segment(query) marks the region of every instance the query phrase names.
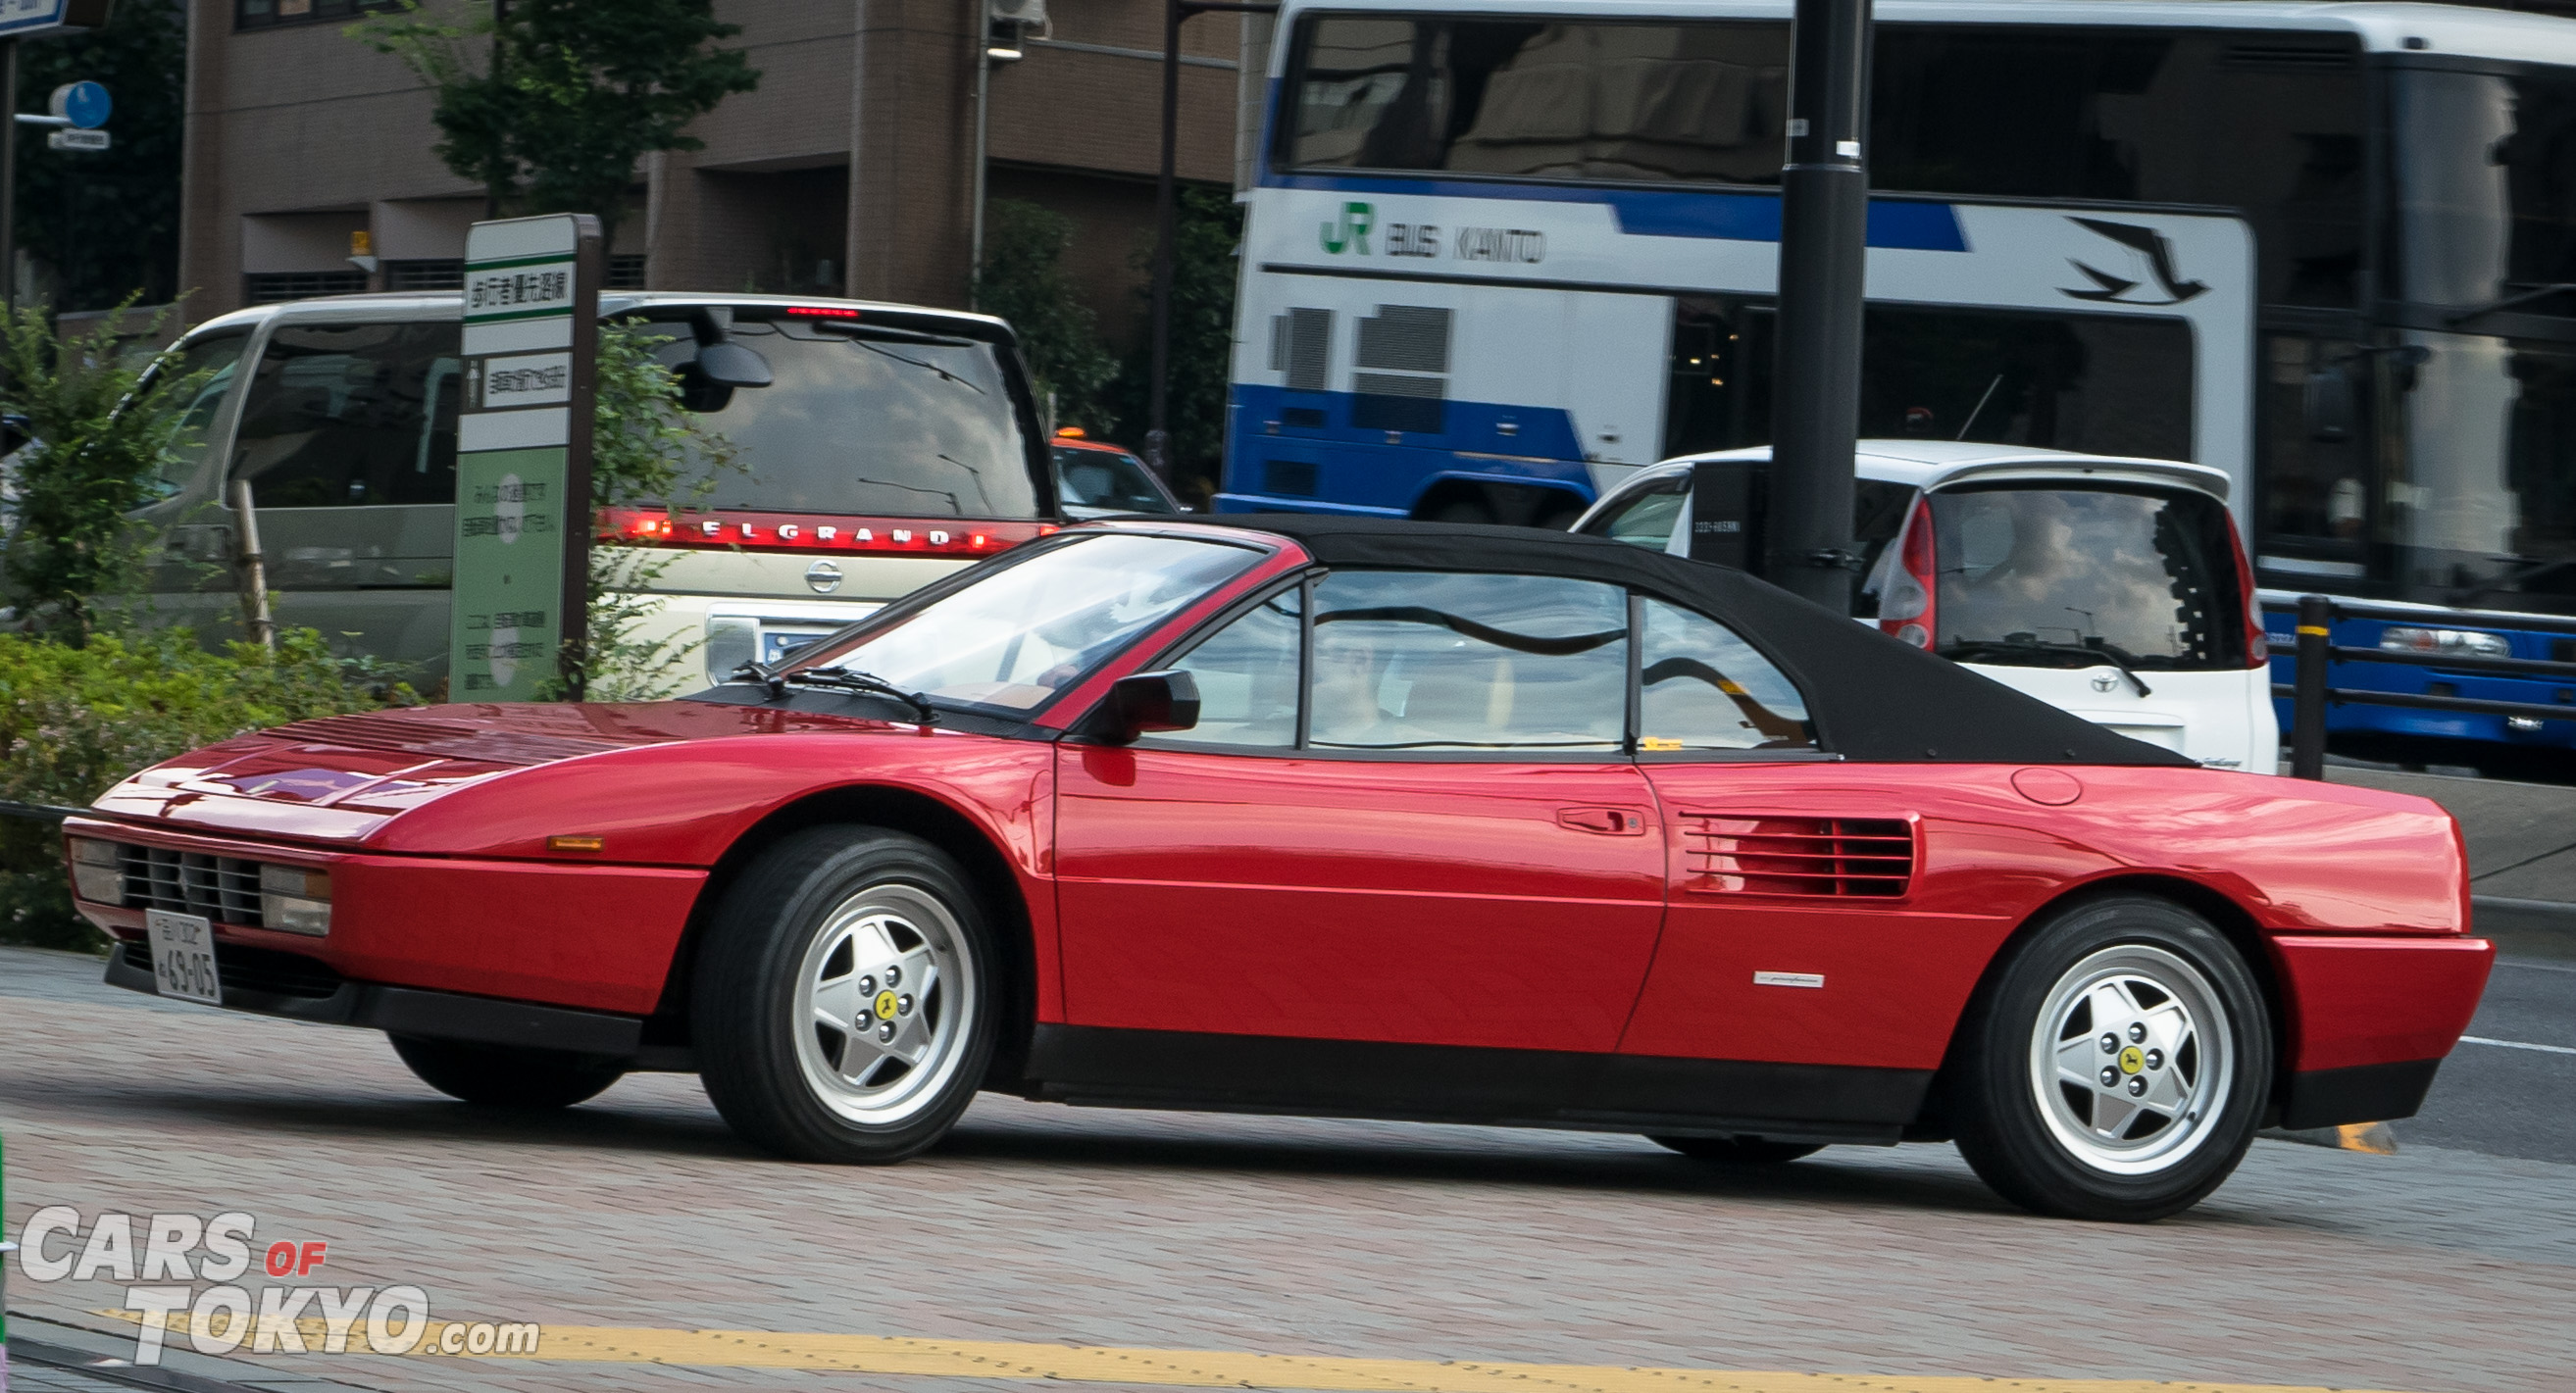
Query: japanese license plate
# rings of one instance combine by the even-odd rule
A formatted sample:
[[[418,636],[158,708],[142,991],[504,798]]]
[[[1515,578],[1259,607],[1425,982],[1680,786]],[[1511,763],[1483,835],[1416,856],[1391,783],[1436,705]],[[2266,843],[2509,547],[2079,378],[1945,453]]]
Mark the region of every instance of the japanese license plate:
[[[222,1001],[210,921],[206,918],[155,909],[146,912],[146,925],[158,995],[220,1006]]]

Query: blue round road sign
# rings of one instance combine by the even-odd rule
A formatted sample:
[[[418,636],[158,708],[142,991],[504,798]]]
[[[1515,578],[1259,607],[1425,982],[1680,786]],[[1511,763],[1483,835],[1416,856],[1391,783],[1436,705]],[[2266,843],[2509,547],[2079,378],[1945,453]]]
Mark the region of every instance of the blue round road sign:
[[[82,129],[98,129],[107,123],[114,107],[108,88],[95,81],[83,80],[59,86],[52,95],[51,104],[54,114],[69,118],[73,126]]]

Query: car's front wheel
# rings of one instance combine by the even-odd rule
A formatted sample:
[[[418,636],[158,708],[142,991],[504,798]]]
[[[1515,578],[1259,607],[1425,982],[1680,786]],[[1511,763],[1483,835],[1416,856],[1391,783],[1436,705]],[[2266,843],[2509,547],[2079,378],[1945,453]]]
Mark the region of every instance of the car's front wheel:
[[[626,1071],[622,1060],[545,1049],[470,1043],[394,1035],[388,1037],[395,1052],[417,1077],[439,1091],[468,1103],[525,1108],[561,1108],[587,1101],[615,1083]]]
[[[986,913],[961,868],[943,851],[913,836],[874,828],[822,827],[796,832],[762,854],[723,897],[700,954],[692,994],[693,1035],[706,1091],[732,1128],[752,1142],[795,1159],[843,1163],[900,1161],[934,1144],[964,1111],[983,1076],[996,1037],[996,958]]]
[[[2036,1212],[2099,1220],[2147,1221],[2186,1210],[2221,1184],[2243,1157],[2259,1123],[2272,1069],[2272,1040],[2263,995],[2241,955],[2205,918],[2175,903],[2144,896],[2115,896],[2063,909],[2022,944],[1968,1015],[1950,1080],[1957,1145],[1981,1178],[2007,1199]]]

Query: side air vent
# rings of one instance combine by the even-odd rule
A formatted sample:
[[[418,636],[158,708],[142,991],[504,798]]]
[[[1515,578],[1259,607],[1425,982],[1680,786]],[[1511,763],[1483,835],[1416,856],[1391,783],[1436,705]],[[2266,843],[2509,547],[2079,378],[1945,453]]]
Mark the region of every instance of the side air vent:
[[[1688,890],[1699,893],[1829,897],[1894,898],[1907,893],[1917,860],[1912,823],[1903,818],[1829,818],[1694,814],[1683,817]]]

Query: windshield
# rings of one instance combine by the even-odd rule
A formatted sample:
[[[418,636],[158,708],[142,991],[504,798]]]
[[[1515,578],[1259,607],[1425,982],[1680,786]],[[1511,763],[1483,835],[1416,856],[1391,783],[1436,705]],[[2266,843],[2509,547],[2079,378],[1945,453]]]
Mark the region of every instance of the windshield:
[[[1076,534],[995,565],[978,581],[848,640],[798,653],[796,671],[839,666],[939,700],[1027,713],[1075,683],[1148,629],[1247,570],[1263,553],[1241,546],[1171,537],[1114,533]]]
[[[775,380],[765,387],[692,388],[692,403],[703,425],[735,444],[749,473],[724,472],[703,505],[713,508],[838,514],[1013,519],[1039,516],[1039,503],[1009,379],[993,344],[839,320],[762,319],[738,310],[727,336],[765,360]],[[641,326],[644,333],[669,340],[655,348],[655,358],[677,369],[691,362],[699,348],[690,323],[656,319]]]
[[[1070,507],[1085,507],[1123,513],[1171,514],[1174,510],[1137,459],[1123,452],[1063,445],[1052,447],[1062,503]]]
[[[2242,603],[2225,507],[2206,495],[2087,488],[2001,487],[1933,492],[1931,499],[1938,576],[1936,612],[1940,654],[1966,661],[2088,667],[2103,653],[2137,667],[2167,670],[2213,670],[2245,667]]]
[[[2474,307],[2542,287],[2576,282],[2576,139],[2576,74],[2564,69],[2523,68],[2509,73],[2406,69],[2391,72],[2391,130],[2395,143],[2399,298],[2422,302]],[[2516,312],[2564,316],[2576,312],[2576,295],[2556,294],[2513,307]]]

